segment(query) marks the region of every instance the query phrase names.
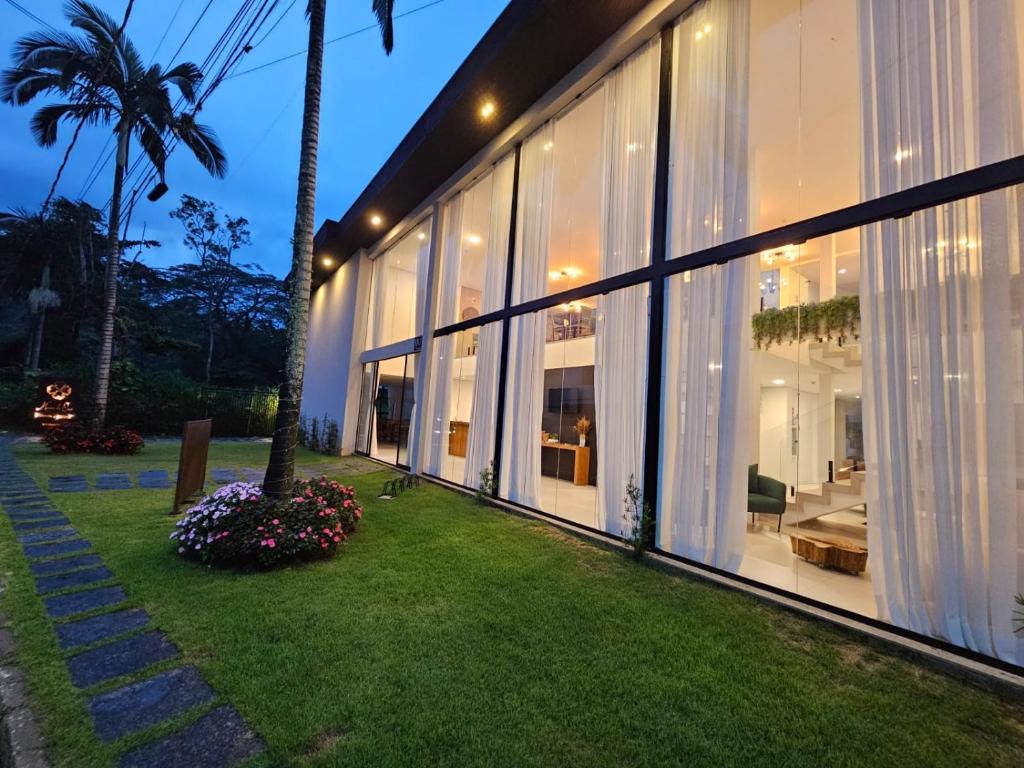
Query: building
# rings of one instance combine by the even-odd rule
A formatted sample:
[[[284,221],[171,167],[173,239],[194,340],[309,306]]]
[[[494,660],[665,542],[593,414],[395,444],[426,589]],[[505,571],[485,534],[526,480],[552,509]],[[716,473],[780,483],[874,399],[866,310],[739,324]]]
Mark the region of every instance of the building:
[[[1024,590],[1024,354],[1022,65],[1024,0],[564,0],[558,3],[513,0],[349,211],[319,229],[303,413],[338,423],[343,449],[475,490],[492,466],[498,499],[589,530],[619,537],[629,534],[623,501],[630,483],[644,489],[656,515],[656,549],[690,567],[1014,670],[1024,663],[1024,636],[1014,632],[1014,596]]]

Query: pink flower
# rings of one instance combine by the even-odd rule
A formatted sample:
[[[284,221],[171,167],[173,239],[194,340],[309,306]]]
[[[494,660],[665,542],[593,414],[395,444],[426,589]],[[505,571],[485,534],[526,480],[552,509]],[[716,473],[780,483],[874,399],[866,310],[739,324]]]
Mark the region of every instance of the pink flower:
[[[273,539],[269,539],[267,543],[269,548],[274,548],[276,545],[276,541]]]
[[[257,530],[259,531],[263,531],[264,529],[264,527],[262,526],[257,526]]]
[[[334,542],[340,542],[340,540],[341,540],[339,536],[334,536],[333,539]]]
[[[272,520],[272,524],[276,526],[277,524],[278,526],[280,522],[279,519],[276,518]]]
[[[305,539],[307,534],[305,533],[307,532],[303,531],[299,533],[299,538],[301,539]]]
[[[293,499],[293,503],[301,503],[305,501],[305,500],[302,496],[298,496]]]
[[[352,505],[352,501],[350,499],[346,499],[344,502],[343,506],[346,508],[350,507]]]

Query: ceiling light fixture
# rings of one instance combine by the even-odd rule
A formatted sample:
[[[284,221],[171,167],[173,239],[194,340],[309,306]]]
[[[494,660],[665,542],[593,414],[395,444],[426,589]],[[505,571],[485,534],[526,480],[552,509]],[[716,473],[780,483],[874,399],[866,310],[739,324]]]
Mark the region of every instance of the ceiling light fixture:
[[[780,379],[773,379],[771,383],[774,385],[779,386],[783,385],[786,383],[784,379],[778,378]]]
[[[378,214],[372,214],[369,219],[371,224],[375,227],[378,227],[382,225],[383,221],[382,217]]]
[[[423,241],[424,240],[426,239],[426,234],[422,232],[419,232],[417,236],[419,240]]]
[[[711,24],[705,24],[701,29],[696,32],[695,36],[695,40],[700,41],[705,35],[709,34],[712,28]]]
[[[334,264],[334,260],[328,256],[324,256],[321,260],[322,265],[326,268],[331,268]]]
[[[468,242],[472,245],[479,245],[482,243],[482,239],[479,235],[475,234],[469,234],[466,238],[467,242]]]
[[[845,268],[841,268],[838,270],[838,274],[840,275],[844,275],[847,273],[847,269]]]
[[[496,111],[496,107],[493,101],[488,100],[483,103],[480,110],[481,117],[486,120],[492,117]]]

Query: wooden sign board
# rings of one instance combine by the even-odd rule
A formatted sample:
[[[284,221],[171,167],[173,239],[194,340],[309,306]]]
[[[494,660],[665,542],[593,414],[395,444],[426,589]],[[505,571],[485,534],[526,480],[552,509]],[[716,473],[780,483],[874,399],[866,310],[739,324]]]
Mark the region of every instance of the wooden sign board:
[[[179,507],[186,501],[194,496],[202,494],[205,484],[205,475],[212,424],[212,418],[185,422],[183,432],[179,461],[178,474],[172,513],[177,514]]]

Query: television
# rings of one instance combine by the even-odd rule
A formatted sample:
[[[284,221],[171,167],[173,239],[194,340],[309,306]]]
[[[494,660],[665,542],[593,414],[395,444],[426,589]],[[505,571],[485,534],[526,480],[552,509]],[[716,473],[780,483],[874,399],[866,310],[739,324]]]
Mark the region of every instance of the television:
[[[579,412],[579,393],[578,388],[572,387],[567,388],[550,388],[547,392],[547,411],[550,413],[575,414]]]

